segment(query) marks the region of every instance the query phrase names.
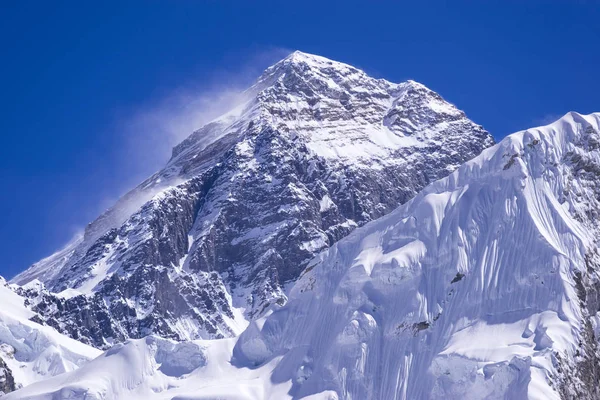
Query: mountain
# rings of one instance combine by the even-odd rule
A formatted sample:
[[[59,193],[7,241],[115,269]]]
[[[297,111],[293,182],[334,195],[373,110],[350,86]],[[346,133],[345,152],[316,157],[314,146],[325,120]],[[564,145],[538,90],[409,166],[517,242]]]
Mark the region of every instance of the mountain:
[[[587,116],[572,113],[550,126],[514,133],[449,176],[429,186],[412,201],[392,213],[360,229],[325,252],[307,269],[292,291],[286,308],[275,312],[262,324],[254,324],[240,337],[233,355],[238,362],[257,365],[283,354],[280,380],[293,379],[291,393],[298,397],[333,390],[344,398],[545,398],[598,398],[599,353],[594,328],[597,324],[600,255],[598,251],[600,199],[600,113]]]
[[[168,164],[125,196],[86,228],[84,235],[14,278],[12,283],[31,285],[17,292],[30,300],[33,309],[46,323],[75,339],[102,349],[124,340],[154,334],[177,340],[223,338],[237,336],[253,320],[286,303],[286,292],[314,256],[350,233],[355,228],[383,216],[407,201],[429,183],[445,176],[492,144],[494,140],[482,127],[468,120],[464,113],[421,84],[411,81],[398,84],[371,77],[352,66],[296,51],[265,71],[228,113],[199,129],[175,148]]]
[[[0,279],[0,344],[0,396],[19,388],[30,384],[62,373],[71,371],[86,363],[101,354],[99,350],[85,345],[62,335],[50,327],[41,325],[31,320],[37,316],[27,306],[27,299],[17,295],[1,277]]]
[[[599,399],[600,359],[597,336],[600,279],[600,113],[585,116],[571,112],[555,123],[512,134],[445,178],[432,183],[409,202],[390,213],[357,229],[311,260],[289,293],[287,304],[252,322],[238,338],[177,343],[153,337],[132,341],[117,346],[80,369],[27,387],[6,399],[38,399],[62,393],[85,394],[87,398],[172,399],[284,399]]]
[[[221,398],[249,399],[286,398],[336,399],[599,399],[600,359],[597,336],[600,279],[600,113],[585,116],[571,112],[551,125],[514,133],[442,179],[429,185],[408,203],[356,230],[311,260],[291,290],[287,304],[252,322],[237,339],[174,343],[151,337],[117,346],[79,370],[29,386],[7,398],[35,399],[69,390],[95,398],[194,399]],[[166,347],[185,346],[195,363],[164,361]],[[128,360],[147,369],[130,368]]]

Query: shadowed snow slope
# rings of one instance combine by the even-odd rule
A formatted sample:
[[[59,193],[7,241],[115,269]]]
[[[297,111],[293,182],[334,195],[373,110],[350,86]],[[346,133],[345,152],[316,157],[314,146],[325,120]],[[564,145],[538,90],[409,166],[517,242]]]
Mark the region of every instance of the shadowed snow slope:
[[[252,322],[239,338],[198,343],[204,350],[194,350],[197,362],[180,367],[175,360],[167,368],[182,377],[179,382],[161,372],[157,356],[141,356],[143,368],[131,368],[124,349],[157,339],[129,343],[109,352],[81,369],[23,389],[8,398],[85,398],[65,395],[90,390],[90,398],[161,398],[196,399],[204,398],[441,399],[515,399],[598,398],[598,353],[596,336],[600,259],[598,251],[600,184],[600,114],[582,115],[571,113],[551,125],[514,133],[447,177],[428,186],[409,203],[359,229],[313,259],[292,289],[287,304],[264,318]]]

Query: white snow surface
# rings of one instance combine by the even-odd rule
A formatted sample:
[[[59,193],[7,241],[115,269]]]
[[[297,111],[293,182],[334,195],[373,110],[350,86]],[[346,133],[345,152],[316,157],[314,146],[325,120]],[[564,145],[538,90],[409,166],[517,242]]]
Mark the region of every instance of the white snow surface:
[[[43,326],[29,320],[35,314],[24,305],[25,299],[13,292],[0,276],[0,356],[11,370],[17,386],[25,386],[75,369],[101,354],[101,351],[62,335],[52,328],[47,326]]]
[[[281,359],[276,358],[257,368],[239,368],[224,361],[230,358],[236,339],[228,339],[208,341],[194,341],[178,343],[152,336],[142,339],[133,340],[115,346],[77,371],[57,377],[42,384],[34,385],[6,396],[6,400],[19,399],[83,399],[90,400],[129,399],[133,400],[160,399],[196,400],[223,399],[245,400],[250,399],[285,399],[291,386],[289,382],[271,383],[270,373]]]
[[[591,231],[567,211],[581,206],[574,197],[564,197],[568,164],[560,163],[568,153],[582,151],[576,147],[587,129],[600,130],[600,113],[584,116],[571,112],[553,124],[515,133],[441,180],[430,185],[412,200],[388,215],[359,228],[313,260],[291,291],[287,305],[250,324],[238,339],[175,343],[152,337],[118,345],[80,369],[40,382],[9,395],[6,399],[283,399],[287,398],[342,399],[559,399],[552,376],[557,373],[555,354],[573,357],[580,336],[583,317],[575,287],[574,275],[585,268],[586,252],[595,245]],[[600,161],[598,148],[590,150],[585,156]],[[576,179],[568,183],[577,187]]]

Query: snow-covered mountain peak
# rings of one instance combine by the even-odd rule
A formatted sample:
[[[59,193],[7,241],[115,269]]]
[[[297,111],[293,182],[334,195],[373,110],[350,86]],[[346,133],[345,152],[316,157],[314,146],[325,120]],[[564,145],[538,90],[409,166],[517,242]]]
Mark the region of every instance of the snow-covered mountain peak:
[[[447,123],[467,120],[464,113],[422,84],[411,80],[398,84],[382,79],[372,78],[363,71],[343,63],[297,51],[267,69],[250,88],[245,91],[234,109],[199,130],[175,147],[170,165],[175,169],[189,171],[191,166],[181,166],[191,161],[196,165],[205,166],[204,158],[197,159],[198,153],[227,136],[240,139],[240,132],[259,132],[265,129],[280,130],[300,137],[314,154],[342,164],[346,163],[367,162],[370,166],[375,158],[380,163],[396,158],[389,155],[401,149],[426,146],[460,140],[460,133],[450,135]]]
[[[308,76],[312,74],[318,74],[331,77],[349,75],[353,74],[367,77],[365,72],[350,65],[340,62],[331,60],[321,56],[309,54],[299,51],[294,51],[289,55],[265,70],[256,83],[258,86],[262,82],[271,82],[282,77],[287,74],[294,74],[300,76]]]
[[[167,165],[119,200],[117,204],[88,226],[85,236],[16,277],[15,284],[38,278],[48,289],[26,290],[37,310],[52,326],[99,347],[153,333],[174,339],[217,338],[238,335],[251,320],[286,302],[285,287],[290,287],[312,257],[363,224],[386,214],[414,196],[424,185],[444,176],[494,142],[490,134],[434,92],[413,81],[397,84],[371,77],[357,68],[316,56],[296,52],[265,71],[230,112],[204,126],[175,147]]]
[[[272,126],[302,135],[311,151],[334,162],[361,162],[365,159],[371,166],[374,159],[384,162],[391,154],[399,149],[410,147],[422,147],[432,143],[462,140],[446,131],[446,125],[435,126],[442,122],[447,123],[467,118],[463,113],[436,93],[413,80],[398,84],[381,79],[372,78],[364,72],[349,65],[298,52],[291,55],[268,69],[254,87],[259,88],[257,97],[263,120]]]
[[[285,64],[289,63],[293,64],[304,63],[314,65],[320,67],[325,65],[330,66],[334,65],[335,67],[342,68],[355,68],[347,64],[331,60],[327,58],[321,56],[300,51],[301,50],[295,50],[286,57],[280,61],[276,64]]]

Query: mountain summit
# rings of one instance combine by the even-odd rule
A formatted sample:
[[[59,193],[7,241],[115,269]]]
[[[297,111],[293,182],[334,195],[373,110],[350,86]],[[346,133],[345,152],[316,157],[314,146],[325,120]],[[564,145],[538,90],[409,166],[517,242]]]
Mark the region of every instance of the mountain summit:
[[[13,283],[24,284],[38,279],[44,285],[29,285],[18,293],[29,298],[33,308],[47,324],[85,343],[104,348],[126,339],[155,334],[179,340],[232,337],[242,332],[250,321],[286,303],[288,290],[315,255],[351,233],[355,228],[385,215],[412,198],[427,184],[445,176],[494,143],[489,133],[466,117],[464,113],[425,86],[412,81],[397,84],[373,78],[352,66],[297,51],[269,68],[242,95],[242,101],[229,112],[196,131],[176,147],[166,166],[134,189],[88,226],[83,237],[14,278]]]

